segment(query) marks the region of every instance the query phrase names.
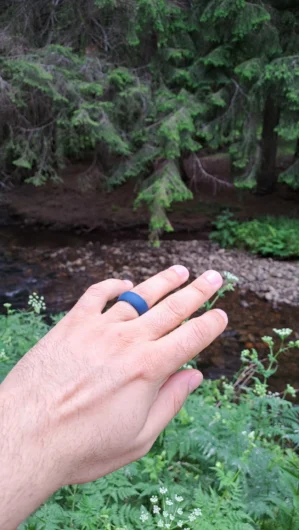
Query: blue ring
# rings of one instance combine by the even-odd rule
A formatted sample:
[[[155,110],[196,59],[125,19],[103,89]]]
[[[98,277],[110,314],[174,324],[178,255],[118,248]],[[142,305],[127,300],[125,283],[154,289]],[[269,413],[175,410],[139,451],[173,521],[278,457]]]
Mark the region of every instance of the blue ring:
[[[145,300],[142,297],[135,293],[130,291],[128,291],[124,293],[118,298],[118,302],[123,301],[128,303],[136,310],[139,315],[140,316],[147,312],[149,309],[149,307]]]

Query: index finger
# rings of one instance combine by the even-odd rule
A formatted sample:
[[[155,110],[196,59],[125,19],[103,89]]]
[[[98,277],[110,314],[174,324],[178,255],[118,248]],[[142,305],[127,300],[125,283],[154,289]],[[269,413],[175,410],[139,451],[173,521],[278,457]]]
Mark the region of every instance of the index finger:
[[[175,330],[168,335],[156,341],[153,350],[152,358],[157,366],[158,373],[163,378],[168,377],[175,372],[213,342],[226,328],[228,321],[226,313],[219,309],[214,309],[197,318],[192,319]]]

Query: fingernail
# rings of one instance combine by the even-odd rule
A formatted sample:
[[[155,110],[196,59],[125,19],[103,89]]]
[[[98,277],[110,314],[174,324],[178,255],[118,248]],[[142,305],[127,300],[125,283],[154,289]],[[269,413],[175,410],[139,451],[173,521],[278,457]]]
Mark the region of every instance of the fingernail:
[[[130,289],[134,286],[133,285],[132,281],[131,281],[127,279],[125,279],[124,282]]]
[[[216,287],[220,287],[222,285],[223,281],[222,277],[218,272],[213,270],[209,270],[203,274],[203,277],[211,284]]]
[[[183,266],[179,265],[175,265],[171,267],[170,268],[170,269],[175,271],[182,279],[188,279],[189,276],[189,272],[187,268]]]
[[[203,378],[201,373],[199,372],[197,373],[195,373],[190,379],[188,384],[189,388],[189,393],[191,393],[200,386],[201,383]]]
[[[228,323],[228,317],[227,315],[223,310],[219,309],[215,309],[215,311],[216,311],[221,315],[224,320],[225,320],[226,324]]]

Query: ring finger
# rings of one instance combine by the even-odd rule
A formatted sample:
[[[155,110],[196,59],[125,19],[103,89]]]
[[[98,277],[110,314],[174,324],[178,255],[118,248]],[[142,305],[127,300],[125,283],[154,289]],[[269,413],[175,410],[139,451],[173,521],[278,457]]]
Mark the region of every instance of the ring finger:
[[[175,265],[156,275],[135,287],[132,291],[142,297],[146,302],[150,308],[166,295],[186,282],[189,276],[188,270],[184,267],[180,265]],[[105,317],[111,322],[126,321],[135,319],[139,316],[136,310],[129,303],[121,301],[116,303],[114,306],[105,313]]]

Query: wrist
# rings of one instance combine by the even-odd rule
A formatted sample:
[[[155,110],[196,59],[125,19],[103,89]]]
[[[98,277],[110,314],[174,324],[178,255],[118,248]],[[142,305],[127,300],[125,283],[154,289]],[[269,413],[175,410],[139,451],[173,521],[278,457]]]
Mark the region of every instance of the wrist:
[[[14,386],[12,388],[4,382],[0,387],[0,479],[1,489],[0,512],[0,530],[11,530],[15,528],[43,503],[59,486],[55,475],[55,471],[50,461],[49,454],[49,441],[47,435],[44,418],[42,418],[41,409],[31,406],[34,402],[32,388],[29,393]]]

